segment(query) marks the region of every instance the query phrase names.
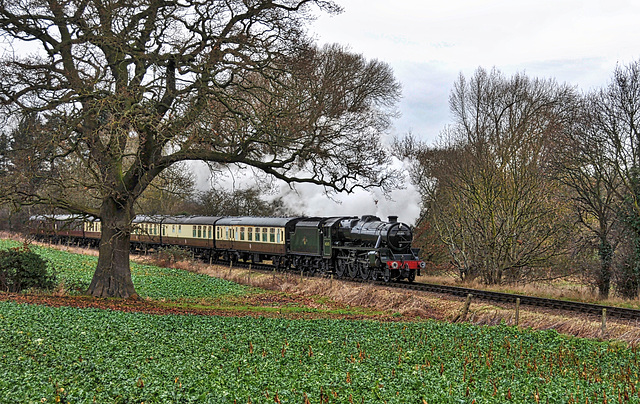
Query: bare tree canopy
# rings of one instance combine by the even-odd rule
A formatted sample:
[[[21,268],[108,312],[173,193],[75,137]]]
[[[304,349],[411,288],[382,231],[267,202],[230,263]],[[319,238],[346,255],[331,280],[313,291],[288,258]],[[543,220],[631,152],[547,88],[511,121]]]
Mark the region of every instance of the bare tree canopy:
[[[253,167],[286,182],[310,182],[335,191],[351,191],[356,187],[393,186],[396,176],[388,167],[388,156],[380,143],[379,134],[387,128],[401,90],[387,64],[367,60],[336,45],[317,49],[305,35],[305,24],[317,9],[337,13],[340,7],[327,0],[214,0],[203,2],[188,0],[105,1],[99,0],[0,0],[0,35],[13,47],[28,46],[34,51],[11,53],[6,45],[0,63],[0,103],[12,123],[31,113],[41,121],[31,136],[41,150],[48,150],[40,170],[26,172],[14,164],[7,178],[7,196],[19,198],[19,203],[41,203],[102,218],[103,226],[99,263],[89,292],[96,296],[134,296],[127,254],[135,201],[162,171],[179,161],[196,160]],[[36,176],[43,186],[27,187]]]
[[[453,262],[463,277],[481,276],[486,283],[500,283],[506,278],[516,280],[526,277],[528,271],[545,263],[560,251],[562,236],[562,221],[558,221],[561,196],[546,174],[554,146],[553,139],[566,123],[566,111],[574,101],[573,89],[550,81],[531,79],[519,73],[507,79],[497,69],[489,72],[479,68],[471,79],[461,76],[455,84],[450,97],[450,105],[455,121],[443,134],[441,145],[434,148],[423,148],[419,153],[419,166],[414,168],[413,179],[419,186],[427,212],[442,241],[448,248]]]

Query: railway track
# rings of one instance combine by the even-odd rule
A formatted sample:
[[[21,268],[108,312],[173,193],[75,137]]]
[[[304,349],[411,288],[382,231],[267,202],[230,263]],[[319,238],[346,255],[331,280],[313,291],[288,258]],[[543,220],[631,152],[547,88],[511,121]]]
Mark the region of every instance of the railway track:
[[[609,317],[632,320],[640,320],[640,310],[627,308],[561,300],[522,295],[452,286],[418,283],[396,283],[392,285],[381,282],[376,282],[376,284],[391,286],[405,289],[445,294],[464,297],[470,294],[476,299],[500,303],[510,303],[515,304],[517,299],[520,299],[520,304],[524,305],[548,308],[580,313],[584,313],[598,315],[602,315],[604,309],[606,309],[606,315]]]
[[[434,284],[420,283],[396,282],[387,283],[382,281],[364,281],[360,279],[341,278],[340,280],[357,283],[363,283],[370,282],[376,285],[395,288],[436,293],[465,297],[471,294],[473,298],[496,303],[513,304],[519,299],[521,305],[555,309],[569,312],[590,314],[601,316],[605,308],[607,317],[630,320],[640,320],[640,310],[627,308],[545,298],[524,295],[490,291],[460,287]],[[274,268],[267,265],[259,265],[253,264],[250,269],[258,271],[272,272]],[[238,267],[250,268],[249,264],[237,262],[233,266]],[[326,277],[326,275],[308,275],[304,276],[319,277]]]

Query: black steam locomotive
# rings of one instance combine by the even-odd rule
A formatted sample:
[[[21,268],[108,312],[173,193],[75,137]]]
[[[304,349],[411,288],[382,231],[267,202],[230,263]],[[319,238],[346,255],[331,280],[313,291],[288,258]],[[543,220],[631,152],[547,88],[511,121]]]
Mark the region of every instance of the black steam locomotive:
[[[375,216],[349,217],[293,217],[287,218],[247,217],[175,216],[137,216],[133,222],[131,245],[134,250],[145,250],[176,246],[190,249],[197,255],[213,262],[228,262],[271,263],[279,270],[294,270],[315,273],[332,274],[339,278],[346,277],[368,280],[381,279],[385,281],[406,279],[412,282],[426,264],[417,257],[419,250],[411,247],[412,233],[410,227],[397,221],[397,216],[391,216],[386,222]],[[97,245],[100,239],[100,219],[70,215],[51,215],[30,217],[30,227],[33,234],[40,237],[53,238],[61,242],[72,242],[83,245]]]

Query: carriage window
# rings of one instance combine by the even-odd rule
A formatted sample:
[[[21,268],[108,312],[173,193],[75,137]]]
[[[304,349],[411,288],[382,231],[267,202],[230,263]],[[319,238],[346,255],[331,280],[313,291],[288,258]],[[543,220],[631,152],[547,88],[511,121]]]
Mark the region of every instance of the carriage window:
[[[261,236],[260,235],[260,228],[256,228],[255,231],[255,241],[260,241]]]
[[[267,228],[263,228],[262,231],[262,240],[263,242],[267,242],[268,234]]]
[[[194,239],[196,236],[196,226],[192,226],[192,231]]]
[[[175,233],[176,229],[175,225],[172,225],[172,233]]]
[[[245,229],[246,228],[242,227],[240,229],[240,240],[244,241],[245,239]]]
[[[178,233],[181,233],[181,225],[179,225],[178,228]]]
[[[229,240],[229,228],[227,228],[229,227],[225,228],[225,239],[228,240]]]
[[[281,241],[281,236],[282,230],[279,230],[277,234],[277,243],[280,243]]]
[[[248,241],[253,241],[253,228],[249,227],[247,230],[248,234]]]
[[[202,236],[202,226],[198,226],[197,228],[198,238],[201,238]]]
[[[212,226],[209,226],[208,229],[208,238],[211,239],[212,237]]]
[[[166,235],[166,226],[162,226],[162,234],[163,236]]]
[[[276,229],[272,228],[270,230],[270,242],[274,243],[275,241],[275,230]]]

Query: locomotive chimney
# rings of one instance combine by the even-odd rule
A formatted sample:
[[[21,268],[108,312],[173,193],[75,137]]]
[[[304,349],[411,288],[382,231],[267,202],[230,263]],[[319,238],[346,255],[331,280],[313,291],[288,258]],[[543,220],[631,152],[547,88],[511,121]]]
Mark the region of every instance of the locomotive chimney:
[[[389,216],[388,219],[389,222],[392,223],[396,223],[398,218],[398,216]]]

